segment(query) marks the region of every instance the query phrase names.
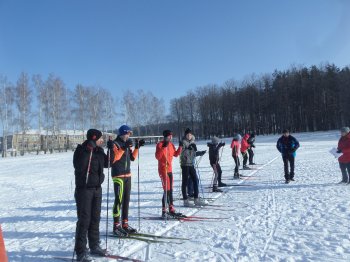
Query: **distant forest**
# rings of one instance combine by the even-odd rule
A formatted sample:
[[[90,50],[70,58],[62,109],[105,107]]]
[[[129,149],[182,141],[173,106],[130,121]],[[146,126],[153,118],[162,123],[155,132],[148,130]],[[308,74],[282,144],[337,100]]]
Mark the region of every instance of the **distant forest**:
[[[141,91],[111,92],[102,87],[81,85],[69,88],[60,77],[50,74],[45,80],[39,75],[30,76],[23,71],[15,83],[10,82],[5,76],[0,74],[0,120],[2,132],[5,136],[15,132],[25,132],[31,128],[38,128],[55,132],[67,129],[85,130],[92,127],[107,131],[115,130],[120,124],[127,123],[133,127],[136,135],[159,135],[163,129],[172,129],[178,137],[188,126],[200,138],[208,138],[213,135],[222,136],[231,136],[235,133],[254,132],[258,134],[280,133],[282,129],[287,128],[293,132],[337,129],[345,125],[350,125],[350,67],[340,68],[331,63],[318,66],[304,67],[291,66],[288,70],[280,71],[276,70],[272,73],[258,76],[253,75],[242,81],[228,80],[222,85],[210,84],[195,88],[185,95],[171,100],[167,116],[165,101],[149,92]]]
[[[228,80],[221,86],[212,84],[196,88],[190,91],[184,96],[171,100],[171,113],[168,121],[173,129],[180,133],[187,127],[192,128],[197,135],[203,138],[207,138],[212,135],[231,136],[235,133],[255,132],[257,134],[270,134],[280,133],[285,127],[294,132],[331,130],[346,125],[350,125],[350,70],[348,66],[341,69],[333,64],[326,64],[321,66],[301,67],[293,67],[284,71],[275,71],[271,74],[267,74],[260,76],[253,76],[239,83],[233,80]]]

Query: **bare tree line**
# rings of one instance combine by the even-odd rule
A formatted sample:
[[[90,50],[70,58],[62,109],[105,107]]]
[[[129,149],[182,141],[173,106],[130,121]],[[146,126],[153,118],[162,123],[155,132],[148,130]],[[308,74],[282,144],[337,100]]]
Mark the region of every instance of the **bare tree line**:
[[[197,135],[205,139],[212,135],[231,136],[235,133],[255,132],[259,134],[268,134],[281,132],[283,128],[288,128],[295,132],[328,130],[337,129],[341,126],[350,124],[350,67],[345,67],[341,69],[332,64],[326,64],[321,66],[301,67],[293,67],[284,71],[275,71],[271,74],[266,74],[258,77],[253,75],[241,82],[230,80],[225,82],[222,86],[210,85],[199,87],[189,92],[184,96],[171,100],[169,121],[168,126],[172,126],[180,135],[186,127],[191,127]]]

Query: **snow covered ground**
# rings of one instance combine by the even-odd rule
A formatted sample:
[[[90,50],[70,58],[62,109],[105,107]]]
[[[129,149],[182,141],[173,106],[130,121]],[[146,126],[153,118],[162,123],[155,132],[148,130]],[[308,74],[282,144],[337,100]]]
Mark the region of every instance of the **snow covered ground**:
[[[249,177],[240,181],[233,181],[233,162],[228,145],[230,141],[226,140],[227,145],[224,149],[221,163],[223,171],[224,182],[232,184],[241,183],[242,186],[227,187],[224,194],[213,194],[208,192],[212,177],[207,154],[202,158],[199,169],[203,186],[204,196],[216,198],[214,205],[200,209],[192,208],[183,208],[180,200],[175,202],[178,211],[199,216],[218,218],[212,220],[185,222],[141,220],[141,232],[189,238],[182,244],[148,244],[142,241],[109,239],[108,246],[111,253],[143,260],[156,261],[350,261],[350,186],[338,185],[341,177],[337,161],[328,151],[337,144],[338,132],[309,133],[295,134],[301,143],[296,162],[296,181],[285,186],[283,176],[283,164],[280,156],[275,147],[277,136],[258,136],[255,161],[260,164],[255,170],[241,172]],[[72,161],[72,152],[56,154],[0,159],[0,173],[1,195],[0,222],[3,228],[6,247],[10,261],[56,261],[55,257],[71,257],[73,248],[76,214],[73,196],[74,188]],[[155,145],[142,148],[140,158],[141,217],[160,216],[162,190],[157,171],[157,163],[154,157]],[[138,228],[137,187],[137,162],[133,166],[133,189],[130,212],[130,224]],[[104,196],[101,226],[101,235],[105,234],[106,225],[107,187],[107,179],[104,184]],[[175,188],[174,197],[179,198],[180,172],[177,158],[174,162]],[[113,195],[111,188],[109,207],[112,207]],[[199,150],[206,149],[206,143],[199,144]],[[113,229],[110,218],[108,229]],[[108,261],[105,257],[96,261]],[[105,239],[101,237],[103,246]]]

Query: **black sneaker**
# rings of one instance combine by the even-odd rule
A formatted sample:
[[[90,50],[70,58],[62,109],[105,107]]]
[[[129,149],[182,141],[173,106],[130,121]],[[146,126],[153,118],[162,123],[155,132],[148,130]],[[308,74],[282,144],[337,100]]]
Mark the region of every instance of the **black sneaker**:
[[[101,256],[103,257],[107,255],[107,253],[106,249],[102,249],[98,244],[97,246],[95,246],[92,248],[90,248],[90,254],[93,255],[97,256]]]
[[[243,166],[243,170],[251,170],[251,168],[247,166]]]
[[[239,179],[240,177],[239,173],[235,173],[233,178],[235,179]]]
[[[93,261],[92,257],[86,252],[82,252],[84,253],[77,254],[77,262],[89,262]]]
[[[289,184],[290,182],[290,180],[286,180],[285,183],[285,184]]]
[[[128,235],[128,233],[120,226],[122,225],[119,225],[115,224],[113,230],[113,235],[114,235],[118,237],[127,237]]]
[[[138,231],[134,228],[133,228],[127,224],[124,224],[123,226],[123,230],[128,234],[138,233],[136,232]]]
[[[290,178],[290,181],[295,181],[294,178]]]

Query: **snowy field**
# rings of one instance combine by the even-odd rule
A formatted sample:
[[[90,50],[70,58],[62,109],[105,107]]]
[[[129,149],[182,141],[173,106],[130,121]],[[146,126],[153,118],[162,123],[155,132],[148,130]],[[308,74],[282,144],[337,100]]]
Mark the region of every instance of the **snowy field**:
[[[161,235],[182,237],[191,239],[181,244],[171,243],[146,243],[141,241],[108,239],[108,249],[114,254],[151,261],[350,261],[350,186],[336,184],[342,179],[337,161],[328,151],[337,144],[338,132],[321,132],[309,134],[295,134],[302,146],[297,153],[295,182],[284,184],[282,160],[275,147],[277,136],[257,137],[255,161],[259,164],[256,170],[240,172],[249,177],[239,181],[233,180],[233,163],[229,146],[230,140],[226,140],[221,163],[225,183],[242,185],[224,188],[225,193],[208,193],[212,177],[207,153],[199,164],[204,196],[216,199],[211,206],[200,209],[182,207],[182,201],[176,201],[175,206],[179,212],[218,219],[186,222],[141,220],[141,231]],[[0,216],[6,247],[10,261],[60,261],[54,257],[71,257],[74,243],[76,212],[74,198],[74,179],[72,163],[72,152],[49,155],[28,155],[23,157],[0,159],[1,208]],[[162,189],[157,170],[157,163],[154,157],[155,145],[141,148],[140,161],[141,217],[160,216]],[[138,228],[137,187],[137,161],[132,167],[133,177],[133,188],[130,212],[130,225]],[[103,193],[104,197],[101,225],[101,235],[106,233],[107,180],[105,180]],[[180,173],[178,159],[174,159],[175,190],[174,196],[179,199]],[[200,151],[206,149],[206,143],[202,141],[198,147]],[[110,209],[114,199],[111,187],[110,202]],[[108,229],[112,230],[112,221],[110,217]],[[110,259],[102,258],[95,261],[111,261]],[[101,236],[103,247],[106,240]]]

